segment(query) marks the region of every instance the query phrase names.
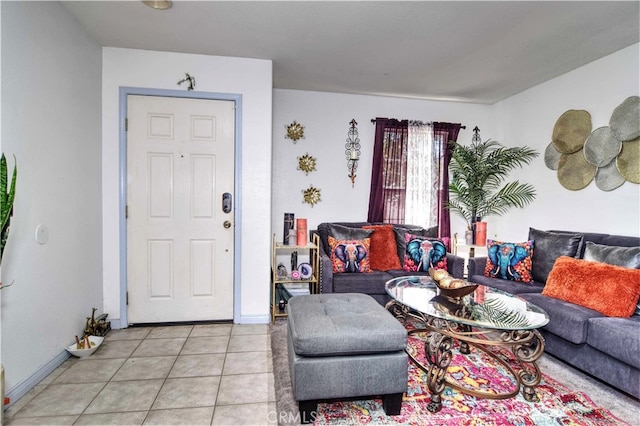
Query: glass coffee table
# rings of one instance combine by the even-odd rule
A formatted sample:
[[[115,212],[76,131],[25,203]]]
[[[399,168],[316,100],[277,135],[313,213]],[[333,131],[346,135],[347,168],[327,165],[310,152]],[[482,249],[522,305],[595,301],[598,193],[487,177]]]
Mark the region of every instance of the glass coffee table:
[[[473,293],[458,298],[446,297],[429,276],[402,276],[388,281],[384,286],[392,300],[385,306],[393,315],[404,323],[412,318],[418,327],[407,332],[424,336],[426,360],[421,360],[408,351],[408,355],[415,364],[427,374],[427,384],[431,393],[431,400],[428,406],[429,411],[436,412],[442,408],[441,395],[446,385],[476,397],[502,399],[514,397],[520,390],[527,401],[539,401],[534,388],[541,382],[541,374],[537,362],[544,352],[544,339],[537,330],[548,323],[549,319],[545,311],[519,297],[479,284]],[[514,388],[501,393],[463,387],[447,379],[447,371],[453,358],[452,350],[456,347],[463,356],[471,353],[471,346],[485,353],[513,377],[515,384]],[[498,355],[494,348],[505,348],[519,369],[515,369],[511,364]]]

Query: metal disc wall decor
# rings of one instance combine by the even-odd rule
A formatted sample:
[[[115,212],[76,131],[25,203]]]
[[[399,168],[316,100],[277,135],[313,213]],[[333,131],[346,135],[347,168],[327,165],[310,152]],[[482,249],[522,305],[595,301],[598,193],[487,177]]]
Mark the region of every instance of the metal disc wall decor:
[[[560,159],[557,171],[558,180],[563,187],[570,190],[580,190],[589,185],[596,175],[597,167],[587,162],[582,151],[579,151],[571,154],[563,154]]]
[[[616,160],[616,166],[622,177],[626,180],[640,185],[640,138],[631,141],[623,142],[621,151]]]
[[[545,164],[549,169],[553,170],[557,170],[560,158],[562,154],[556,148],[552,141],[545,149],[544,158]]]
[[[596,187],[604,191],[610,191],[619,187],[626,181],[640,185],[640,96],[631,96],[624,100],[613,112],[608,126],[599,127],[591,132],[591,115],[585,110],[567,110],[555,123],[552,140],[545,150],[545,164],[548,169],[557,170],[558,181],[567,189],[578,190],[587,186],[591,180],[595,180]]]
[[[591,132],[592,128],[591,120],[591,116],[586,110],[568,110],[560,116],[556,122],[553,131],[552,140],[557,150],[564,154],[570,154],[579,151],[583,146],[585,141]]]
[[[609,124],[615,137],[621,141],[629,141],[634,139],[640,137],[640,97],[636,96],[631,96],[624,101],[617,107],[613,111]]]
[[[611,161],[609,164],[603,167],[598,167],[595,178],[595,183],[598,188],[603,191],[610,191],[615,189],[621,186],[625,181],[624,177],[622,177],[618,171],[615,161]]]
[[[616,139],[613,134],[610,127],[606,126],[597,129],[592,132],[584,143],[584,153],[586,161],[598,167],[603,167],[611,163],[621,151],[622,146],[622,142]]]

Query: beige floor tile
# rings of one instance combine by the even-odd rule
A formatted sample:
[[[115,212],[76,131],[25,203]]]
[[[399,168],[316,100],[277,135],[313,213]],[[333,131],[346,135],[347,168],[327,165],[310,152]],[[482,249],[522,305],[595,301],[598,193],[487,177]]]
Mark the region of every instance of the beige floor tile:
[[[152,357],[128,358],[112,379],[114,381],[135,380],[156,379],[163,379],[167,377],[177,357],[175,356],[165,356],[161,357]]]
[[[158,356],[163,356],[178,355],[184,345],[186,338],[157,338],[155,339],[145,339],[132,354],[133,357]]]
[[[220,353],[218,354],[182,355],[179,355],[169,374],[169,378],[182,377],[213,376],[217,376],[221,375],[225,361],[225,353]]]
[[[142,340],[105,340],[95,353],[89,358],[94,359],[117,358],[126,358],[130,356],[137,347],[138,347]]]
[[[184,337],[188,337],[193,327],[194,326],[188,325],[186,326],[174,326],[156,327],[152,329],[148,336],[148,337],[153,339],[158,338],[169,338]]]
[[[223,426],[245,425],[249,426],[262,425],[274,426],[278,424],[277,419],[277,413],[275,403],[255,403],[251,404],[242,404],[221,406],[219,405],[215,407],[213,418],[212,425]]]
[[[18,418],[3,422],[5,426],[16,425],[73,425],[78,417],[76,414],[72,416],[66,416],[44,417],[32,417]]]
[[[215,406],[216,402],[216,397],[220,380],[220,376],[213,376],[209,377],[177,378],[167,379],[163,385],[152,407],[153,410],[162,409]]]
[[[259,373],[257,374],[250,374],[221,376],[219,392],[218,391],[217,405],[223,405],[244,404],[275,401],[274,391],[269,385],[269,377],[270,373]]]
[[[232,324],[202,324],[200,325],[195,325],[193,328],[189,337],[217,336],[227,335],[227,336],[231,334]]]
[[[95,414],[89,414],[81,415],[73,425],[142,425],[148,411],[138,411],[136,412],[115,413]]]
[[[231,335],[264,335],[268,334],[268,324],[234,324],[232,330]]]
[[[212,407],[202,407],[198,408],[169,409],[163,410],[154,410],[150,411],[144,423],[146,425],[210,425],[214,408]]]
[[[56,378],[70,367],[81,360],[78,358],[71,356],[66,360],[57,368],[37,385],[47,385],[53,382]]]
[[[151,327],[130,327],[125,329],[111,330],[105,338],[105,341],[114,340],[141,340],[146,338],[149,334],[153,328]]]
[[[86,359],[76,363],[67,369],[54,380],[54,384],[71,383],[85,383],[106,382],[111,379],[116,372],[126,360],[126,358],[118,359],[104,359],[100,360]]]
[[[80,415],[105,385],[104,383],[88,383],[86,384],[53,384],[48,386],[32,399],[19,411],[15,414],[13,418],[30,417]]]
[[[163,383],[163,379],[155,379],[151,380],[142,380],[118,382],[109,382],[88,407],[84,413],[88,414],[138,411],[145,410],[149,410]]]
[[[228,352],[242,352],[265,351],[270,350],[269,340],[267,335],[232,335],[229,342]]]
[[[4,411],[4,420],[11,418],[31,400],[43,390],[47,387],[39,384],[30,390],[24,395]]]
[[[273,365],[271,357],[271,352],[231,352],[227,354],[224,366],[223,375],[237,374],[266,373],[273,371]]]
[[[192,337],[188,338],[182,350],[181,355],[203,354],[208,353],[223,353],[227,351],[229,340],[229,336],[210,336],[208,337]]]

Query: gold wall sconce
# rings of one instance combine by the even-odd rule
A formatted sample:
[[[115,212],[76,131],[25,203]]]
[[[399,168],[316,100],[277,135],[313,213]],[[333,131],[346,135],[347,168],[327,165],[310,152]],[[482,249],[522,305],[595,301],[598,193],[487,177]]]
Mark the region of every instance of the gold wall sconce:
[[[353,118],[350,122],[350,127],[348,131],[348,137],[346,140],[345,151],[347,162],[347,168],[349,172],[348,176],[352,182],[352,187],[356,186],[355,185],[356,172],[360,155],[360,143],[357,125],[358,124]]]

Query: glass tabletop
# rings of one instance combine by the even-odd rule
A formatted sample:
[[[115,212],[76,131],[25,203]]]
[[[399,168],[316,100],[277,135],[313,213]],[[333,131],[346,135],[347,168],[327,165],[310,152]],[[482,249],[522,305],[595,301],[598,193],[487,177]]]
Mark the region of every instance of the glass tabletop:
[[[481,328],[501,330],[518,330],[535,329],[546,325],[549,321],[548,316],[544,310],[520,297],[487,286],[479,285],[474,292],[461,298],[450,298],[443,295],[430,277],[426,276],[408,276],[395,278],[386,282],[385,287],[386,291],[392,299],[412,309],[429,316]]]

